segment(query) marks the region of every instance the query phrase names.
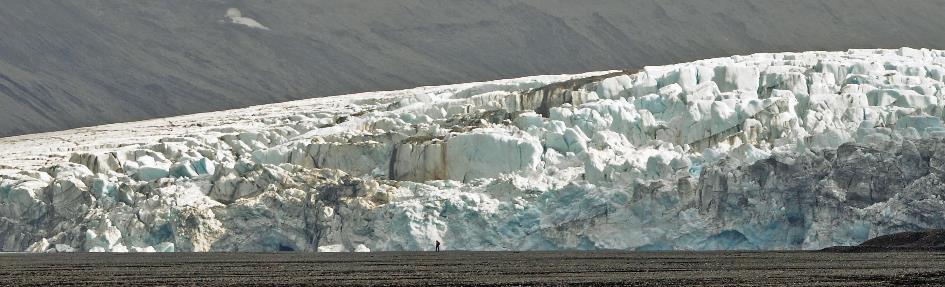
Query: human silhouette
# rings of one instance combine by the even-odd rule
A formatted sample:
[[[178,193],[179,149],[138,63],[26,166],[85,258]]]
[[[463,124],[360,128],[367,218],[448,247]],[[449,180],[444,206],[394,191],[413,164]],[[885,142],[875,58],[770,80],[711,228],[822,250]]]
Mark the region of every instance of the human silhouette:
[[[438,252],[440,251],[440,245],[441,245],[440,241],[436,240],[438,241],[435,241],[435,251]]]

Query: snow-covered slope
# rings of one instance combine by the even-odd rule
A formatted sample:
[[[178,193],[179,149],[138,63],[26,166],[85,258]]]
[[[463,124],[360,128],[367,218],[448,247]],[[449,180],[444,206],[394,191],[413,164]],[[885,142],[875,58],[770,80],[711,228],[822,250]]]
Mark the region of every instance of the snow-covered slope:
[[[945,101],[945,51],[905,49],[763,54],[712,59],[676,65],[568,76],[548,76],[317,99],[229,111],[0,139],[0,247],[5,251],[248,251],[281,250],[316,251],[418,250],[431,249],[433,240],[444,242],[447,249],[500,250],[547,249],[807,249],[854,244],[872,237],[899,231],[945,227],[945,128],[942,123]]]

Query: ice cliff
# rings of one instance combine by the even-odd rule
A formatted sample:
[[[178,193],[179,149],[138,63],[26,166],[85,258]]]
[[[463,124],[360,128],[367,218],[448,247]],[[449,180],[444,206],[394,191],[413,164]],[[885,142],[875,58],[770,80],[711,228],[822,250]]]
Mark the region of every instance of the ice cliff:
[[[945,227],[945,83],[945,51],[905,49],[761,54],[704,60],[668,66],[570,76],[548,76],[317,99],[139,123],[122,124],[0,140],[0,248],[4,251],[348,251],[429,250],[437,239],[448,249],[495,250],[594,249],[662,250],[749,249],[812,249],[835,245],[853,245],[875,236],[902,231]]]

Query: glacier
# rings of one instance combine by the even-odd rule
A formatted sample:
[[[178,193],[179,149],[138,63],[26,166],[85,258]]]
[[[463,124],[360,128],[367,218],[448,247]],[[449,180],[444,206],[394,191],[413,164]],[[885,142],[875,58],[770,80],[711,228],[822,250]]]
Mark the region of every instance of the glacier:
[[[856,244],[870,238],[896,232],[945,227],[945,51],[904,48],[743,55],[631,70],[534,77],[312,99],[217,112],[0,139],[0,250],[42,252],[300,251],[343,252],[431,250],[435,240],[454,250],[556,250],[560,249],[685,250],[794,250]]]

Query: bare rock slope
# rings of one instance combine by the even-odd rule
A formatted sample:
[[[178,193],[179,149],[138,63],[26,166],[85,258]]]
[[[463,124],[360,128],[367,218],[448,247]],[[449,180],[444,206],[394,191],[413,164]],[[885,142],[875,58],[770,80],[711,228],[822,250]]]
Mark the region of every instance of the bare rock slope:
[[[754,52],[914,46],[945,49],[943,2],[937,1],[789,1],[594,1],[534,0],[508,1],[240,1],[236,0],[148,1],[83,0],[79,1],[9,1],[0,12],[0,136],[6,136],[241,107],[259,104],[364,91],[398,89],[422,85],[456,83],[536,74],[569,73],[674,63],[706,58]]]

